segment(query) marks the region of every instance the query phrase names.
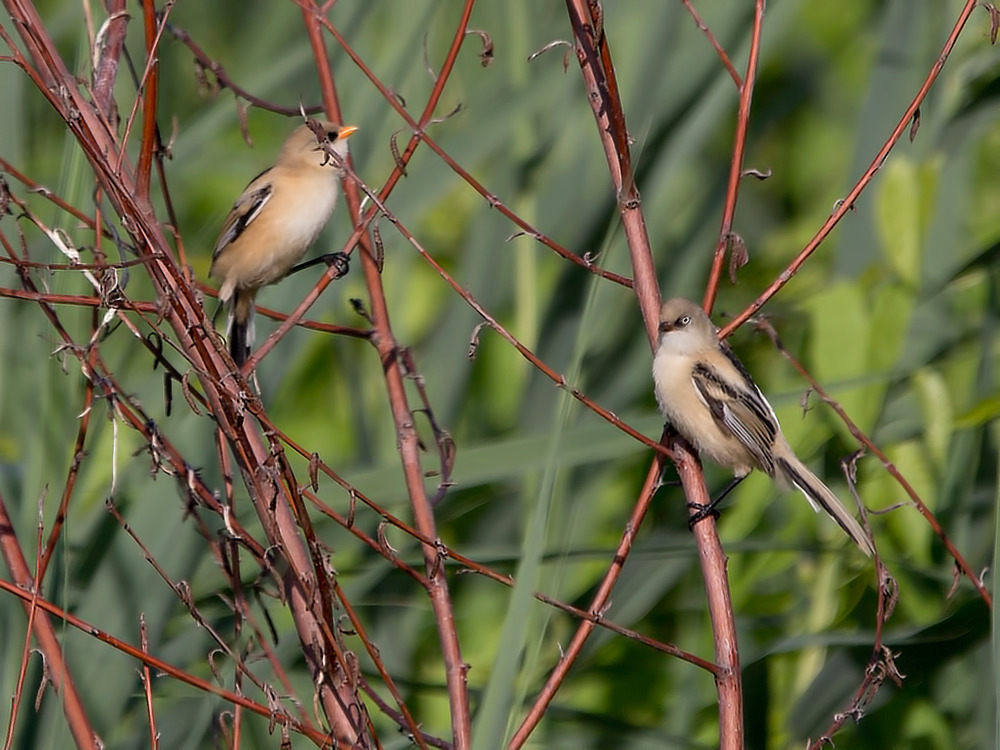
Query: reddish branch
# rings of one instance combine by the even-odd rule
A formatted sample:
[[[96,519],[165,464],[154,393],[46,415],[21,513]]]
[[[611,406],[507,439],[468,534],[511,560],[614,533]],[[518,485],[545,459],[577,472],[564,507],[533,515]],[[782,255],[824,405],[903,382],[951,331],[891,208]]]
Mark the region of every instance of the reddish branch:
[[[25,29],[34,30],[25,44],[37,53],[38,71],[25,60],[18,62],[49,96],[51,104],[62,113],[81,142],[111,202],[126,222],[161,294],[171,304],[161,309],[177,335],[184,353],[198,369],[207,391],[203,399],[218,417],[223,430],[235,448],[251,495],[259,508],[273,506],[275,519],[265,512],[261,518],[272,539],[283,539],[291,563],[286,581],[300,633],[317,628],[337,657],[334,661],[343,669],[345,665],[325,616],[314,620],[304,596],[297,599],[298,583],[309,580],[307,556],[296,552],[296,524],[301,525],[313,551],[316,545],[288,466],[273,442],[269,450],[253,431],[236,428],[244,412],[264,423],[262,409],[241,383],[234,383],[219,360],[212,336],[205,336],[205,325],[197,304],[171,260],[169,248],[142,193],[131,181],[129,164],[111,135],[110,116],[90,109],[72,86],[60,98],[53,95],[59,88],[46,82],[71,79],[53,52],[29,6],[15,3],[11,7],[25,15]],[[397,413],[399,428],[412,455],[404,457],[414,487],[422,483],[411,419],[402,391],[402,374],[397,371],[396,382],[389,387],[401,409]],[[444,549],[433,536],[433,521],[424,497],[425,512],[424,534],[428,568],[440,581],[439,590],[444,590],[440,552]],[[463,708],[467,713],[467,699],[464,695],[464,668],[457,650],[457,639],[453,639],[452,670],[460,697],[456,738],[468,733],[468,720],[460,718]],[[388,331],[386,311],[373,302],[376,323],[386,321],[383,331],[376,330],[384,361],[394,362],[395,346]],[[411,140],[407,158],[419,142],[448,75],[440,75],[434,95]],[[138,419],[131,426],[145,433],[151,447],[156,443],[162,451],[165,443],[149,430],[150,422]],[[140,163],[144,172],[154,141],[144,138]],[[324,612],[329,612],[331,602],[321,579],[319,587]],[[444,67],[452,67],[462,34],[458,35]],[[329,716],[337,723],[338,707],[323,699]],[[44,304],[51,300],[32,289],[32,296]],[[155,106],[146,106],[144,113],[148,119],[154,118]],[[288,502],[273,502],[284,490]],[[150,66],[151,75],[142,75],[147,84],[156,70]],[[321,561],[312,558],[313,571],[319,568]],[[342,726],[341,738],[353,731]],[[186,480],[185,471],[177,471],[178,478]],[[264,466],[266,474],[250,469]],[[93,373],[93,362],[84,371]],[[368,278],[373,279],[369,263]]]
[[[540,692],[535,698],[527,714],[516,731],[508,747],[512,749],[523,747],[544,715],[597,624],[601,621],[610,603],[611,592],[618,580],[642,522],[658,487],[664,464],[663,458],[658,455],[651,465],[637,502],[627,523],[612,562],[588,608],[589,617],[580,623],[569,645],[561,650],[560,659]],[[720,672],[715,665],[682,652],[667,651],[697,665],[720,677]]]
[[[95,43],[101,47],[93,73],[93,90],[95,103],[108,122],[117,119],[117,105],[112,98],[114,85],[117,78],[119,63],[123,51],[129,18],[125,0],[111,0],[106,4],[109,16],[102,29],[104,33],[99,35]]]
[[[743,163],[750,118],[750,111],[759,57],[765,0],[755,0],[754,20],[746,72],[739,87],[739,104],[725,202],[723,209],[719,236],[705,293],[703,306],[706,312],[711,312],[715,300],[727,250],[734,244],[734,237],[732,224],[735,213],[739,188],[743,176]]]
[[[839,403],[831,398],[800,362],[785,348],[776,332],[769,322],[763,319],[755,319],[757,325],[768,334],[775,346],[809,384],[810,388],[834,411],[856,440],[863,446],[864,450],[874,455],[910,498],[914,506],[925,519],[932,530],[941,540],[955,564],[970,581],[987,606],[992,606],[991,594],[979,576],[954,545],[937,519],[913,487],[879,447],[857,426]]]
[[[114,417],[123,419],[125,423],[141,434],[149,447],[154,471],[165,470],[178,478],[189,494],[198,496],[198,502],[210,508],[214,507],[220,516],[226,516],[217,504],[212,490],[203,484],[192,468],[187,465],[173,446],[159,433],[152,419],[132,403],[129,395],[123,392],[101,361],[96,348],[76,346],[56,315],[55,310],[47,301],[40,299],[42,309],[67,347],[79,360],[88,384],[88,392],[92,392],[94,383],[100,383],[100,397],[109,402]],[[247,548],[265,570],[269,568],[264,548],[257,545],[231,515],[227,520],[227,530]],[[61,526],[57,521],[43,555],[37,578],[41,582],[44,562],[48,556]],[[69,498],[75,485],[76,469],[71,467],[64,497]],[[203,526],[200,530],[214,552],[218,552],[213,533]],[[83,416],[83,424],[87,424],[93,401],[90,397],[87,411]],[[27,275],[22,274],[23,282],[33,290],[33,284]],[[0,240],[9,253],[13,251],[1,234]],[[143,546],[144,555],[155,565],[153,558]],[[277,674],[281,674],[280,664],[272,660]],[[168,584],[175,587],[166,577],[165,573],[156,567]],[[48,642],[42,640],[43,652]],[[239,659],[235,659],[239,666],[245,669]],[[190,607],[190,600],[182,598]],[[192,615],[201,618],[194,610]],[[303,717],[306,727],[309,722]]]
[[[363,707],[355,698],[345,703],[330,687],[343,684],[347,666],[334,628],[325,568],[317,567],[316,542],[300,509],[301,499],[273,444],[269,445],[243,416],[245,405],[257,401],[243,380],[231,377],[226,359],[210,329],[199,302],[177,265],[172,262],[169,245],[151,205],[139,192],[134,173],[105,115],[94,106],[95,97],[65,67],[33,6],[26,0],[5,0],[5,5],[31,57],[31,63],[9,42],[13,59],[25,70],[65,121],[91,163],[98,184],[126,226],[140,255],[157,255],[156,261],[147,266],[159,297],[165,301],[163,313],[180,346],[199,373],[214,414],[240,460],[241,471],[272,546],[283,551],[287,565],[285,577],[286,592],[306,658],[318,687],[320,702],[337,739],[352,744],[365,732]],[[143,114],[155,118],[155,107]],[[308,541],[308,546],[299,535],[300,528]]]
[[[716,669],[715,677],[719,712],[719,750],[735,750],[743,748],[743,703],[738,642],[728,579],[727,564],[728,560],[721,546],[715,523],[700,519],[693,527],[706,592],[708,608],[713,634]],[[674,460],[683,486],[691,518],[699,518],[699,510],[711,503],[698,457],[682,440],[675,439],[672,446],[677,456]]]
[[[698,29],[704,33],[732,79],[737,87],[741,88],[742,84],[742,80],[725,51],[710,30],[704,23],[694,7],[690,0],[682,0],[684,7],[692,17]]]
[[[328,743],[330,738],[327,734],[297,721],[284,713],[277,714],[273,709],[217,686],[213,682],[201,679],[112,636],[45,599],[34,597],[30,592],[0,578],[0,590],[22,600],[26,606],[32,606],[54,616],[60,621],[98,640],[170,677],[193,687],[207,694],[216,695],[233,704],[289,727],[320,744]],[[94,747],[93,740],[78,744],[80,747]],[[58,654],[60,647],[57,640],[53,645]],[[0,497],[0,513],[5,508]],[[351,750],[348,745],[339,745],[347,750]],[[47,648],[45,652],[47,661],[49,653]]]
[[[405,174],[405,167],[419,143],[423,142],[436,154],[467,184],[488,201],[489,205],[511,221],[526,235],[535,239],[564,258],[597,275],[624,286],[633,285],[630,280],[596,266],[587,256],[580,256],[559,245],[540,232],[511,210],[494,194],[489,191],[444,151],[425,131],[434,121],[431,117],[433,110],[424,112],[418,121],[411,117],[390,89],[383,84],[368,68],[335,27],[325,19],[320,19],[324,26],[360,70],[380,92],[388,105],[392,107],[412,131],[412,135],[397,161],[396,167],[377,194],[383,202],[392,188]],[[361,223],[367,224],[378,210],[374,206],[367,210]],[[441,84],[439,79],[435,89]]]
[[[72,735],[79,748],[101,746],[101,742],[90,723],[81,699],[63,658],[63,651],[52,622],[47,613],[44,601],[39,597],[38,577],[33,577],[16,537],[12,520],[8,513],[2,496],[0,496],[0,550],[14,584],[0,580],[0,586],[21,598],[28,618],[28,640],[33,634],[43,656],[46,679],[50,681],[58,695]],[[12,702],[9,732],[13,731],[16,716],[17,700],[21,693],[26,664],[22,663],[17,689]],[[26,642],[24,650],[25,660],[31,649]],[[12,638],[7,637],[7,647],[13,646]],[[11,735],[5,745],[10,746]]]
[[[399,103],[394,95],[368,68],[328,19],[318,17],[317,21],[335,38],[351,59],[376,87],[388,103],[405,121],[413,134],[404,150],[398,156],[394,169],[376,194],[369,193],[373,204],[355,222],[355,230],[343,245],[343,251],[350,253],[367,231],[369,225],[380,212],[395,222],[383,204],[397,183],[405,174],[405,168],[419,144],[423,142],[466,182],[489,201],[491,205],[517,225],[525,234],[534,238],[567,259],[603,278],[631,287],[632,281],[595,266],[587,255],[581,257],[556,244],[515,214],[459,165],[426,134],[426,129],[433,121],[433,114],[447,77],[439,74],[425,110],[417,122]],[[245,367],[251,368],[259,362],[291,327],[295,326],[332,280],[332,272],[324,275],[277,330],[259,346]],[[302,1],[303,13],[312,13],[311,8]]]
[[[437,620],[446,669],[455,747],[468,747],[471,732],[465,674],[445,577],[448,559],[509,586],[511,580],[448,549],[438,541],[432,508],[425,490],[413,414],[402,384],[412,369],[403,367],[367,228],[382,213],[454,289],[531,363],[563,388],[568,384],[500,325],[440,267],[384,205],[421,141],[434,151],[454,172],[527,234],[574,263],[614,282],[633,287],[631,280],[607,272],[542,236],[478,183],[426,134],[464,39],[473,1],[465,1],[452,43],[422,114],[414,120],[311,2],[298,0],[315,55],[327,113],[343,123],[322,33],[325,28],[413,131],[393,170],[363,215],[359,215],[361,182],[352,174],[345,184],[348,208],[357,221],[346,250],[359,244],[373,321],[373,330],[353,332],[372,341],[382,362],[416,528],[390,515],[277,429],[241,376],[233,375],[201,308],[199,291],[176,260],[148,199],[151,164],[162,157],[156,131],[157,81],[156,50],[166,18],[157,19],[153,0],[142,0],[146,60],[135,108],[143,116],[140,152],[134,168],[117,136],[115,102],[111,97],[128,21],[123,0],[113,0],[90,90],[69,74],[28,0],[4,0],[32,61],[25,59],[0,27],[15,60],[64,118],[93,166],[97,183],[122,219],[155,286],[158,304],[124,301],[118,315],[168,373],[168,382],[181,383],[192,409],[209,408],[234,453],[272,551],[278,549],[288,569],[282,581],[322,706],[339,745],[366,747],[375,741],[357,690],[371,690],[357,675],[355,655],[347,650],[333,615],[343,609],[399,709],[398,720],[421,746],[447,744],[422,734],[331,572],[310,520],[307,503],[319,509],[427,589]],[[513,747],[524,743],[560,687],[594,627],[606,627],[710,670],[718,683],[722,748],[737,746],[742,724],[738,655],[723,553],[710,519],[694,527],[716,641],[716,665],[636,634],[603,619],[614,586],[656,487],[665,454],[675,460],[689,501],[708,502],[698,460],[680,443],[654,444],[572,388],[571,394],[616,425],[658,450],[614,559],[586,613],[538,593],[535,597],[583,619],[572,641],[514,738]],[[595,0],[566,0],[581,70],[605,151],[632,260],[636,293],[651,344],[655,346],[659,291],[629,148],[629,139],[601,7]],[[80,363],[87,381],[86,413],[99,398],[147,441],[153,465],[172,472],[195,504],[227,519],[228,543],[211,545],[234,585],[237,619],[251,616],[242,593],[238,549],[244,547],[265,571],[274,572],[266,549],[235,522],[235,500],[231,481],[223,505],[108,372],[93,341],[81,347],[69,338],[54,315],[53,303],[94,306],[92,333],[98,331],[97,308],[107,302],[97,297],[43,294],[29,283],[30,262],[17,264],[26,290],[0,289],[0,295],[37,300]],[[12,592],[29,602],[29,622],[51,666],[59,644],[43,634],[46,620],[36,609],[52,612],[146,664],[262,715],[269,715],[318,742],[330,739],[302,721],[200,682],[141,651],[80,623],[40,598],[40,585],[73,491],[89,423],[86,414],[81,422],[56,524],[45,546],[35,578],[22,576],[33,591]],[[686,6],[712,42],[741,92],[727,198],[705,306],[711,308],[732,229],[760,42],[763,2],[757,0],[748,70],[742,79],[686,0]],[[934,81],[976,2],[970,0],[910,109],[849,197],[775,283],[726,330],[740,324],[787,282],[873,178]],[[424,574],[398,559],[390,547],[358,530],[353,519],[357,499],[418,541],[424,557]],[[313,487],[320,470],[349,492],[351,511],[344,517],[299,484],[284,447],[309,459]],[[328,273],[254,356],[255,364],[303,314],[333,278]],[[280,110],[239,90],[184,32],[170,30],[187,44],[199,61],[242,98],[270,109]],[[201,385],[201,392],[161,357],[164,340],[183,354]],[[129,312],[158,332],[161,314],[175,337],[160,337],[160,349],[137,330]],[[5,556],[24,556],[6,520],[0,517],[0,540]],[[79,741],[92,735],[81,705],[69,720]],[[911,490],[911,496],[958,561],[964,563],[934,519]],[[103,234],[100,224],[45,192],[48,197]],[[866,444],[906,488],[895,469],[869,440]],[[983,584],[964,564],[962,569],[989,603]]]
[[[138,408],[130,402],[130,397],[115,384],[114,378],[99,361],[91,363],[90,368],[100,370],[98,377],[105,388],[115,395],[117,409],[128,425],[139,432],[150,447],[154,465],[172,474],[198,494],[197,502],[227,519],[227,524],[238,539],[249,540],[245,531],[238,526],[232,513],[227,517],[224,509],[217,505],[212,492],[190,468],[168,440],[156,432],[155,424],[149,416],[132,410]],[[354,522],[354,502],[360,501],[377,513],[382,519],[418,541],[432,546],[434,542],[380,506],[347,482],[321,460],[315,460],[315,468],[329,477],[345,490],[351,499],[352,511],[344,517],[322,502],[314,493],[306,491],[304,495],[314,506],[405,573],[422,583],[424,578],[398,558],[391,549],[363,533]],[[589,613],[537,592],[536,599],[594,624],[705,667],[707,663],[668,644],[664,644],[617,625],[605,617]],[[17,298],[55,304],[83,304],[95,307],[102,304],[96,297],[45,294],[30,291],[1,290]],[[486,567],[450,548],[442,547],[449,559],[476,573],[507,586],[513,586],[513,580]],[[305,459],[317,458],[270,422],[264,413],[260,418],[265,429]],[[178,383],[182,377],[154,346],[136,330],[127,316],[120,316],[122,320]],[[553,372],[515,339],[514,346],[523,350],[530,361],[557,382],[565,384],[564,378]],[[156,305],[128,301],[128,309],[140,313],[156,313]],[[51,264],[39,264],[13,259],[19,267],[51,267]],[[399,229],[422,253],[426,253],[400,222]],[[601,409],[575,389],[570,392],[583,403]],[[258,563],[265,565],[262,548],[254,550]],[[453,279],[442,271],[442,275],[460,292],[464,292]],[[69,268],[85,267],[104,268],[107,264],[83,264]],[[190,397],[207,406],[201,394],[191,393]],[[505,338],[511,334],[494,322]],[[205,530],[204,537],[211,543],[212,535]],[[148,325],[155,329],[155,320],[146,320]],[[348,334],[368,335],[351,329]],[[611,421],[615,415],[606,414]],[[280,673],[280,665],[274,667]],[[75,350],[80,357],[83,352]]]
[[[185,30],[172,24],[167,24],[165,28],[173,36],[184,44],[193,55],[200,69],[211,71],[220,86],[229,89],[238,97],[260,109],[292,117],[298,116],[302,111],[309,115],[317,114],[323,111],[323,107],[319,105],[297,106],[282,106],[270,101],[259,98],[237,84],[230,78],[221,64],[213,59],[202,50]]]
[[[427,578],[426,588],[438,627],[449,697],[453,743],[458,750],[469,748],[471,741],[471,718],[467,688],[467,664],[462,660],[460,645],[432,507],[424,485],[424,474],[420,460],[420,444],[404,387],[404,375],[398,354],[399,348],[391,328],[388,305],[381,279],[381,271],[370,246],[367,233],[359,237],[363,250],[361,257],[374,328],[371,339],[382,362],[390,407],[396,428],[398,449],[416,526],[425,538],[435,540],[434,544],[422,544]],[[323,26],[333,27],[313,9],[303,5],[303,14],[315,58],[327,114],[336,122],[344,122],[322,33]],[[422,128],[431,120],[465,38],[474,0],[466,0],[450,46],[420,120]],[[360,217],[361,194],[355,183],[346,179],[343,186],[351,216]]]
[[[164,20],[158,24],[154,0],[143,0],[143,24],[146,48],[147,70],[140,81],[139,87],[143,94],[143,102],[144,112],[142,138],[137,169],[137,186],[141,197],[148,202],[152,161],[159,146],[157,135],[157,121],[156,114],[158,103],[158,66],[154,63],[158,56],[157,47],[168,10],[164,12]]]
[[[567,7],[576,45],[577,56],[608,163],[611,178],[618,195],[620,211],[634,269],[635,289],[651,346],[656,346],[660,295],[637,187],[634,183],[627,130],[609,46],[603,25],[603,12],[597,0],[567,0]],[[723,553],[713,523],[709,519],[695,526],[716,644],[716,666],[714,670],[720,706],[720,747],[728,749],[742,747],[742,707],[738,652]],[[511,742],[511,748],[522,747],[540,720],[593,629],[589,622],[582,622],[578,628],[571,645],[546,683]],[[615,559],[590,606],[590,612],[603,612],[609,603],[612,590],[662,470],[662,459],[658,456],[652,465]],[[670,456],[678,467],[689,503],[708,503],[708,497],[700,467],[681,440],[675,439],[670,446]]]
[[[960,13],[941,51],[919,90],[890,135],[861,177],[827,220],[795,258],[769,287],[745,310],[735,317],[719,334],[725,338],[760,310],[797,272],[806,261],[826,238],[847,212],[853,209],[858,198],[881,169],[891,151],[904,133],[908,131],[915,114],[939,75],[974,9],[979,4],[979,0],[967,0]]]
[[[567,9],[576,44],[576,51],[589,101],[596,119],[598,132],[608,163],[610,175],[615,191],[633,268],[633,286],[645,322],[650,345],[655,348],[660,296],[650,243],[641,206],[641,197],[636,185],[629,145],[630,139],[626,124],[610,49],[603,26],[603,11],[598,0],[567,0]]]

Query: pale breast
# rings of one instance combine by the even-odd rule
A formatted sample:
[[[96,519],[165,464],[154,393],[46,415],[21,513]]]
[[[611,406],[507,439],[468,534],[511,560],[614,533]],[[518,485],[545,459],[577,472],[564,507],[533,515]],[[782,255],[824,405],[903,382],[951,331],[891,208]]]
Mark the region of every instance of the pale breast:
[[[661,346],[654,359],[653,372],[656,396],[665,417],[686,440],[691,443],[702,456],[734,470],[739,476],[750,472],[754,464],[743,445],[730,433],[721,428],[695,387],[691,377],[693,363],[690,357],[668,353]]]
[[[218,276],[233,280],[235,286],[241,288],[255,288],[274,283],[287,275],[294,265],[300,261],[327,223],[336,205],[338,189],[335,172],[325,170],[321,173],[275,183],[275,190],[269,202],[258,218],[218,257],[214,271]]]

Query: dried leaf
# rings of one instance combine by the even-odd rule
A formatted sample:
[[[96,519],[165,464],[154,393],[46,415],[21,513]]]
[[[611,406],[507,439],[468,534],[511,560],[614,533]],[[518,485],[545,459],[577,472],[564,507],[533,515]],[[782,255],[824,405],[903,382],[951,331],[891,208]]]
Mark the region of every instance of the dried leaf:
[[[164,374],[164,388],[165,414],[168,418],[172,412],[172,388],[173,376],[169,372]]]
[[[730,251],[729,276],[731,283],[737,284],[737,271],[748,263],[749,259],[749,255],[746,245],[741,236],[735,233],[731,233],[728,239]]]
[[[480,37],[483,46],[480,55],[480,64],[485,68],[492,64],[494,57],[494,46],[490,36],[484,31],[470,29],[466,31],[466,35],[476,35]]]
[[[384,267],[384,247],[379,226],[376,222],[371,225],[373,242],[375,249],[375,262],[377,270],[381,274]]]
[[[390,150],[397,168],[400,170],[401,174],[405,177],[407,176],[406,165],[400,154],[397,143],[397,136],[402,131],[396,131],[390,135]]]
[[[187,371],[182,377],[181,383],[182,387],[182,393],[190,408],[196,415],[200,416],[202,413],[197,405],[197,401],[193,394],[193,389],[190,380],[191,371]]]
[[[346,527],[349,529],[353,527],[356,518],[357,502],[357,492],[352,488],[349,494],[349,507],[346,522]]]
[[[244,140],[248,147],[253,148],[253,140],[249,131],[247,115],[247,105],[237,97],[236,101],[238,118],[240,127],[240,130]]]
[[[572,49],[572,45],[569,41],[563,40],[555,40],[548,43],[541,48],[529,55],[527,59],[529,63],[546,52],[559,46],[565,46],[569,48],[566,54],[568,57],[568,51]],[[568,68],[568,59],[564,59],[564,68]]]
[[[475,359],[479,344],[479,334],[482,328],[490,324],[486,322],[482,322],[475,327],[470,338],[468,352],[467,356],[470,361]]]
[[[996,44],[998,37],[998,32],[1000,32],[1000,11],[993,3],[981,3],[982,7],[987,11],[990,16],[990,22],[991,26],[990,33],[990,38],[991,44]]]
[[[314,452],[310,457],[308,469],[308,473],[310,480],[310,485],[314,493],[319,491],[318,473],[320,466],[320,458],[318,453]]]

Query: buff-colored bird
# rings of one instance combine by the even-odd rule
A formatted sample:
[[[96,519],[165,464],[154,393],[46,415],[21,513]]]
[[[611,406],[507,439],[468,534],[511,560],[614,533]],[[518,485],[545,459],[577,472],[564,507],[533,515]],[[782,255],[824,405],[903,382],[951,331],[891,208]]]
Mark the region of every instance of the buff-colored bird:
[[[347,154],[347,139],[358,128],[320,121],[325,145],[307,124],[297,127],[284,143],[274,166],[264,171],[245,188],[227,217],[214,250],[210,275],[220,283],[219,298],[228,308],[227,337],[231,354],[238,367],[247,360],[254,337],[253,315],[255,298],[259,288],[279,281],[291,272],[327,223],[337,203],[343,160]],[[324,149],[330,147],[339,159],[334,159]]]
[[[865,554],[872,556],[874,549],[871,539],[830,489],[798,459],[785,438],[772,408],[745,368],[725,342],[719,341],[716,327],[700,306],[690,300],[675,298],[666,302],[660,311],[659,342],[653,365],[655,393],[664,416],[701,455],[733,471],[738,479],[757,468],[785,486],[798,488],[817,512],[821,509],[832,517]]]

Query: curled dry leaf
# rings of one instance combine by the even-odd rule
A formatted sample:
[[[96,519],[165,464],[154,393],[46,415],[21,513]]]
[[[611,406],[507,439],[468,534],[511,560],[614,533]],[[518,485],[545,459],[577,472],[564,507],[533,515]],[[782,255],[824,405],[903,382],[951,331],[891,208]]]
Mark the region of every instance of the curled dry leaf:
[[[214,94],[216,90],[209,82],[206,74],[207,70],[204,64],[200,61],[196,59],[194,61],[196,82],[200,92]]]
[[[482,49],[480,53],[480,62],[483,68],[490,66],[494,59],[494,46],[490,37],[485,31],[470,29],[466,31],[466,35],[475,35],[479,36],[482,42]]]
[[[479,334],[482,328],[489,325],[487,322],[480,322],[474,329],[470,338],[468,353],[467,355],[469,360],[473,360],[475,359],[479,344]]]
[[[1,176],[0,178],[0,216],[6,215],[11,212],[9,206],[11,197],[8,184]]]
[[[375,249],[375,262],[377,270],[381,274],[383,270],[385,253],[379,225],[376,220],[371,226],[373,242]]]
[[[982,7],[986,10],[990,17],[990,22],[991,26],[990,33],[990,38],[991,44],[995,44],[998,38],[998,33],[1000,33],[1000,11],[993,3],[981,3]]]
[[[460,102],[449,112],[441,117],[430,120],[428,124],[430,125],[435,124],[441,124],[464,110],[464,105]]]
[[[921,120],[921,114],[920,109],[918,106],[913,115],[909,132],[909,138],[910,142],[913,142],[918,132]]]
[[[445,430],[441,430],[438,436],[438,444],[441,458],[442,472],[442,478],[443,482],[449,482],[453,472],[457,451],[456,443],[449,433]]]
[[[320,458],[318,453],[314,452],[310,455],[310,457],[308,468],[308,473],[310,481],[310,485],[313,492],[318,492],[319,488],[318,473],[320,465]]]
[[[592,21],[595,41],[600,42],[604,36],[604,10],[600,0],[589,0],[588,3]]]
[[[530,54],[527,59],[529,63],[546,52],[559,46],[564,46],[568,48],[566,55],[572,48],[572,44],[565,40],[555,40],[548,43],[538,50]],[[568,59],[564,59],[564,68],[568,68]]]
[[[376,535],[377,543],[384,556],[390,560],[395,559],[396,550],[389,544],[385,531],[388,524],[384,521],[379,523]]]
[[[834,212],[838,211],[844,204],[844,199],[840,199],[835,201],[833,211]],[[856,211],[856,205],[852,202],[847,209],[852,212]]]
[[[250,134],[248,124],[246,103],[237,97],[236,101],[237,111],[241,134],[248,147],[253,148],[253,140]]]
[[[390,135],[390,150],[396,166],[404,177],[408,176],[406,169],[406,165],[401,156],[398,148],[397,137],[401,131],[396,131]]]
[[[362,300],[358,298],[351,298],[350,302],[355,313],[362,317],[374,326],[374,322],[367,310]]]
[[[43,669],[42,676],[39,682],[39,686],[35,698],[34,707],[36,712],[41,710],[42,700],[46,692],[47,686],[52,683],[51,673],[48,660],[42,650],[34,650],[41,656]]]
[[[202,412],[197,405],[197,399],[194,397],[190,380],[191,371],[187,371],[182,378],[181,382],[182,388],[182,393],[193,413],[198,416],[201,416]]]
[[[809,403],[810,397],[813,391],[811,387],[804,391],[800,400],[800,406],[803,418],[811,409]]]
[[[880,576],[880,585],[885,601],[884,610],[882,616],[882,623],[887,622],[892,615],[898,603],[899,597],[899,586],[895,579],[891,576],[886,568],[880,562],[879,566]]]
[[[357,504],[357,496],[356,491],[352,488],[349,493],[349,506],[346,521],[346,526],[348,529],[353,528],[356,516]]]
[[[172,386],[173,378],[170,372],[166,372],[164,375],[164,380],[163,384],[164,388],[164,413],[168,418],[172,412],[172,400],[173,402]]]
[[[951,585],[945,597],[948,601],[952,599],[957,591],[962,578],[962,572],[957,562],[953,566],[953,577]]]
[[[728,240],[730,251],[729,276],[731,283],[737,284],[737,271],[748,263],[749,259],[749,255],[746,245],[741,236],[735,233],[730,233]]]
[[[401,94],[390,88],[389,92],[392,98],[399,103],[401,107],[406,108],[407,104],[405,98]]]

